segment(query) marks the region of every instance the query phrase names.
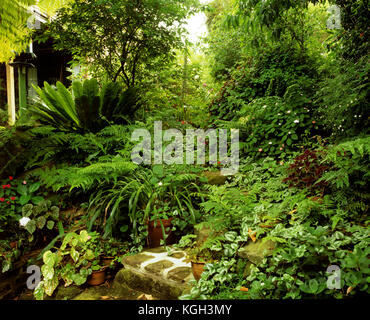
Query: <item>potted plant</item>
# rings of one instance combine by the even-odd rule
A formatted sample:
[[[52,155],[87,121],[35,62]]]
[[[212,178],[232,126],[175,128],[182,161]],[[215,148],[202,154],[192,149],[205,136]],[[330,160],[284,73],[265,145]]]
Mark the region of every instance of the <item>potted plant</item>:
[[[102,247],[101,262],[102,266],[113,267],[115,262],[119,259],[120,255],[122,255],[128,251],[129,250],[127,246],[119,243],[116,243],[111,240],[107,241],[101,241]]]
[[[97,286],[105,282],[105,274],[107,266],[102,262],[102,258],[104,255],[104,243],[101,238],[99,233],[95,232],[91,232],[93,233],[89,233],[89,239],[86,244],[87,250],[93,251],[94,260],[90,262],[88,266],[89,268],[89,275],[87,279],[87,283],[93,286]]]
[[[178,245],[175,247],[184,248],[187,256],[187,261],[191,263],[193,275],[198,282],[204,270],[204,266],[208,263],[213,263],[216,259],[217,253],[211,249],[210,241],[206,241],[201,244],[196,241],[197,236],[193,234],[189,234],[181,238]]]
[[[143,232],[141,227],[144,226],[147,232],[151,234],[155,232],[163,235],[159,241],[152,242],[149,237],[145,236],[150,246],[159,246],[161,241],[167,240],[168,245],[175,234],[184,234],[186,229],[188,229],[200,219],[199,209],[194,208],[194,197],[202,198],[203,196],[199,186],[199,176],[190,172],[176,172],[180,169],[170,168],[165,171],[163,165],[154,165],[152,170],[142,172],[135,177],[135,180],[128,183],[127,191],[130,191],[129,208],[129,216],[132,224],[133,232],[133,237],[137,243],[141,243],[142,236]]]
[[[78,234],[74,232],[67,233],[64,237],[61,246],[54,251],[48,250],[43,255],[43,266],[41,267],[42,275],[42,280],[35,289],[34,294],[37,300],[43,300],[44,294],[51,296],[62,280],[66,287],[74,284],[79,286],[87,282],[90,275],[97,271],[104,269],[99,263],[100,259],[101,248],[96,245],[98,237],[97,233],[88,233],[85,229]],[[100,281],[103,274],[100,274]]]
[[[162,243],[169,244],[171,239],[172,223],[173,217],[170,216],[170,209],[167,203],[164,203],[162,206],[158,205],[154,206],[152,214],[148,222],[148,243],[149,247],[153,248],[155,247],[159,247]]]
[[[103,243],[103,253],[101,257],[101,261],[102,265],[107,266],[111,266],[113,261],[115,260],[118,253],[118,248],[112,247],[108,244],[107,243]]]
[[[89,275],[87,279],[87,283],[92,286],[97,286],[105,282],[105,273],[107,266],[103,265],[101,265],[99,260],[94,260],[91,265],[90,267],[92,271],[90,275]]]
[[[214,254],[209,248],[196,246],[196,242],[194,246],[186,250],[187,256],[187,261],[191,262],[193,276],[198,282],[204,270],[204,266],[208,263],[212,263],[214,260]]]

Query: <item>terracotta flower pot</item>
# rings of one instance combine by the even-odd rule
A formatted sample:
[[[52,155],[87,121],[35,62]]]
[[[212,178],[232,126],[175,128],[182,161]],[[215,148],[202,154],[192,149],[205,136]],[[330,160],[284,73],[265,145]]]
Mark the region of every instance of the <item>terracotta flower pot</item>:
[[[166,244],[169,244],[170,240],[171,231],[166,231],[166,229],[171,228],[172,228],[172,218],[168,219],[162,219],[148,222],[148,243],[149,247],[154,248],[159,247],[161,244],[161,240],[164,240],[162,228],[161,223],[162,223],[165,230],[165,232],[168,236],[166,240]]]
[[[114,257],[102,257],[102,260],[101,261],[104,266],[110,266],[112,261],[114,260]]]
[[[88,277],[87,282],[89,285],[93,286],[97,286],[103,284],[105,280],[105,269],[101,269],[103,270],[95,271]]]
[[[192,261],[191,263],[192,267],[192,271],[193,275],[197,282],[201,277],[202,272],[203,274],[205,263],[195,262]]]

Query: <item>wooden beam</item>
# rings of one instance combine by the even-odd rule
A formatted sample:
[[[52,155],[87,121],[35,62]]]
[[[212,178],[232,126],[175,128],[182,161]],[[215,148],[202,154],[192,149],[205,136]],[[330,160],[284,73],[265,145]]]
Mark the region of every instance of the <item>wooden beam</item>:
[[[18,69],[18,78],[19,98],[19,116],[21,116],[24,112],[27,106],[27,85],[26,81],[27,81],[26,67],[24,66],[19,66]]]
[[[6,64],[7,85],[7,91],[8,111],[8,121],[9,125],[14,125],[16,120],[16,115],[15,94],[15,88],[14,71],[14,67],[13,67],[8,64]]]

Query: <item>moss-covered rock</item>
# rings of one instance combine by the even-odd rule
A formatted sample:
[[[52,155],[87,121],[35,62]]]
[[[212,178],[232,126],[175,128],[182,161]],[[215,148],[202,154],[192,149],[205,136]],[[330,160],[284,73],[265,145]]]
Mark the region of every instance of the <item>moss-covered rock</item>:
[[[226,180],[227,180],[227,176],[222,175],[220,171],[207,171],[202,174],[207,178],[208,182],[208,184],[213,185],[221,185],[225,184]]]
[[[174,253],[169,253],[168,256],[174,258],[178,259],[185,258],[185,253],[183,252],[172,252]]]
[[[146,252],[150,254],[151,253],[162,253],[166,252],[166,248],[163,246],[154,248],[147,249],[143,252],[145,253]]]
[[[197,236],[196,241],[197,247],[201,247],[204,243],[209,237],[215,237],[223,235],[227,230],[217,230],[212,229],[212,226],[207,225],[207,226],[201,223],[194,226],[194,234]]]
[[[55,297],[56,300],[70,300],[79,295],[83,290],[81,287],[75,286],[73,286],[75,285],[67,287],[61,286],[58,287]]]
[[[264,258],[272,255],[276,245],[275,244],[274,242],[270,240],[265,241],[264,242],[262,238],[261,240],[257,240],[256,242],[250,242],[242,248],[240,249],[238,253],[239,257],[248,259],[252,263],[257,265],[261,263]]]
[[[178,298],[182,293],[185,290],[186,286],[182,286],[177,283],[173,283],[169,280],[152,275],[139,272],[132,269],[121,269],[117,274],[114,281],[114,287],[127,286],[135,290],[148,294],[154,295],[160,299],[169,300],[173,300]]]
[[[196,241],[198,245],[199,246],[203,244],[207,239],[207,238],[213,234],[213,230],[209,227],[204,226],[201,224],[199,224],[194,226],[194,234],[197,236]]]
[[[109,287],[103,286],[90,287],[74,298],[74,300],[137,300],[142,293],[134,290],[124,285],[118,286]]]

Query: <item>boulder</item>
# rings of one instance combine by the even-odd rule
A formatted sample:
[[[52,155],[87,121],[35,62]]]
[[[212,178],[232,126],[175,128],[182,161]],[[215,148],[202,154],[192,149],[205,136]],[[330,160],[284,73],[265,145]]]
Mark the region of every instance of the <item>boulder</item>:
[[[153,258],[151,255],[148,255],[144,253],[140,253],[135,255],[127,256],[122,259],[122,262],[125,266],[125,264],[129,265],[133,267],[138,267],[144,262],[149,260]]]
[[[136,291],[142,292],[146,294],[152,294],[160,299],[169,300],[174,300],[178,298],[186,288],[186,286],[181,285],[154,275],[146,274],[134,269],[121,269],[117,274],[114,281],[114,288],[119,288],[123,286],[132,288]]]
[[[201,223],[194,226],[194,234],[197,236],[196,241],[198,247],[199,247],[210,237],[215,237],[220,236],[228,231],[226,229],[217,231],[213,229],[212,228],[210,225],[207,225],[207,226]]]
[[[220,171],[207,171],[202,174],[207,178],[208,182],[208,184],[213,185],[221,185],[225,184],[226,180],[227,180],[227,176],[222,175]]]
[[[137,300],[142,294],[142,293],[134,290],[124,285],[109,287],[102,285],[101,286],[91,287],[88,288],[72,300]]]
[[[55,300],[70,300],[74,298],[80,294],[83,290],[81,287],[73,285],[71,286],[65,287],[61,285],[61,286],[58,287]]]
[[[249,243],[239,250],[239,254],[238,252],[239,257],[248,259],[250,262],[257,265],[260,264],[265,257],[271,256],[276,246],[274,242],[270,240],[264,241],[262,239],[255,242],[250,241]]]

